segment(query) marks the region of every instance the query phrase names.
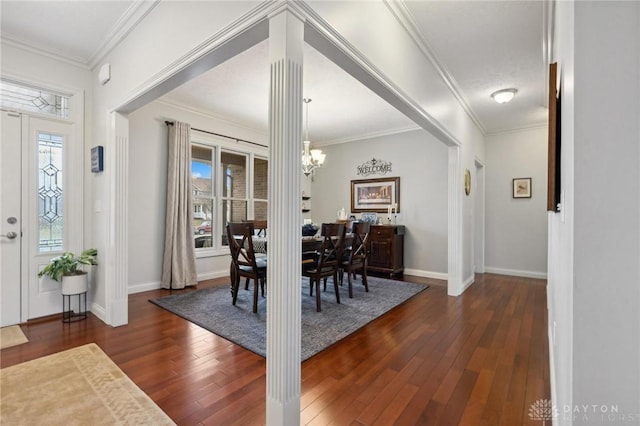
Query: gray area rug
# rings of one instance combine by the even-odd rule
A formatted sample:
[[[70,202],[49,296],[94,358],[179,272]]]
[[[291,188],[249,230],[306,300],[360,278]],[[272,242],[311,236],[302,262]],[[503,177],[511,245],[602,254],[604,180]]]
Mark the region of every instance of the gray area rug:
[[[301,361],[306,360],[359,329],[378,317],[422,291],[427,289],[428,285],[397,281],[368,276],[369,292],[365,292],[359,277],[353,284],[354,297],[350,300],[345,275],[345,283],[340,289],[341,304],[336,303],[332,280],[328,281],[326,292],[322,292],[322,312],[316,312],[315,296],[309,297],[309,285],[307,279],[303,279],[301,287],[302,295],[302,330]],[[241,283],[236,306],[232,305],[229,285],[184,292],[151,300],[151,302],[216,334],[264,357],[266,353],[266,298],[259,297],[258,313],[252,313],[253,282],[250,283],[249,290],[244,290],[244,279]]]

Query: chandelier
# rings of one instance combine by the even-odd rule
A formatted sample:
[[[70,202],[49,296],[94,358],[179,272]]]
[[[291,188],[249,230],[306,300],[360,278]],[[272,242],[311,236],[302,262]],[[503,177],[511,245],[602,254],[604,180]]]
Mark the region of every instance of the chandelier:
[[[319,149],[310,149],[310,143],[308,135],[308,105],[312,100],[309,98],[304,98],[303,100],[306,106],[306,125],[303,155],[302,156],[302,170],[305,176],[309,176],[315,169],[320,167],[323,165],[326,155]]]

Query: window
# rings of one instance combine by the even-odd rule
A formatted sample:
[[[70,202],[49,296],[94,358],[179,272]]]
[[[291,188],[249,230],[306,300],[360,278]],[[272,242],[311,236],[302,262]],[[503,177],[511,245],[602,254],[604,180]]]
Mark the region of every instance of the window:
[[[194,220],[194,239],[197,252],[202,252],[227,246],[225,226],[230,221],[241,221],[249,218],[258,219],[266,219],[268,190],[267,185],[268,160],[248,149],[244,152],[237,149],[237,145],[233,144],[233,151],[227,142],[216,138],[206,139],[195,138],[192,142],[192,193]]]
[[[228,152],[222,152],[221,157],[221,167],[223,175],[222,186],[222,211],[220,229],[224,230],[227,222],[238,222],[247,219],[248,191],[247,155]],[[222,231],[223,236],[222,245],[227,245],[226,237]]]
[[[215,149],[214,147],[201,146],[192,144],[192,202],[194,210],[195,238],[195,247],[199,248],[212,247],[212,229],[211,224],[214,218],[213,216],[215,203],[214,190],[214,179]]]
[[[32,88],[21,84],[14,83],[4,80],[0,80],[0,106],[9,110],[20,110],[35,113],[44,114],[61,118],[69,118],[69,111],[70,97],[36,88]]]
[[[63,245],[63,137],[49,133],[37,132],[38,146],[38,216],[39,252],[62,251]]]
[[[268,161],[265,159],[255,157],[254,161],[253,188],[254,202],[254,219],[259,220],[266,220],[267,216],[268,202],[267,204],[268,192]]]

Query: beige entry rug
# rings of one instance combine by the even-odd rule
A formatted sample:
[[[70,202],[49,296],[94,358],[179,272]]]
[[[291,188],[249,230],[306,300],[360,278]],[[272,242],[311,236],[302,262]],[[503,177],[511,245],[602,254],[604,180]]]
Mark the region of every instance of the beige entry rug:
[[[27,338],[22,331],[19,325],[16,325],[9,326],[0,328],[0,349],[3,349],[23,344],[28,342]]]
[[[175,424],[142,390],[138,388],[96,344],[92,343],[0,370],[0,424],[17,425],[170,425]]]

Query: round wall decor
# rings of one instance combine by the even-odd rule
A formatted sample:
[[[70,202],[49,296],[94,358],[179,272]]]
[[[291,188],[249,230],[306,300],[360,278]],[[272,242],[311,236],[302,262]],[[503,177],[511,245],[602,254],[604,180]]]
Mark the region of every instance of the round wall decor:
[[[471,190],[471,175],[469,169],[465,169],[464,180],[464,186],[465,194],[468,196],[470,194]]]

